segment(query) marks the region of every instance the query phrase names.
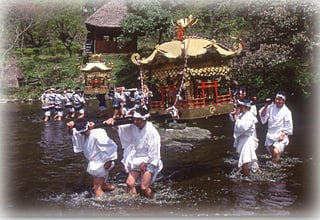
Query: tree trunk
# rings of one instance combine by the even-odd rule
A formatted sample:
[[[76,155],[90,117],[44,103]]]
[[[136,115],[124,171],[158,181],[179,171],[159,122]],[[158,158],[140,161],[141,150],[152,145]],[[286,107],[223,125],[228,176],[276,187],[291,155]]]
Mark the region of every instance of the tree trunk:
[[[65,45],[68,43],[66,43],[64,44],[69,54],[69,57],[73,57],[72,56],[71,44]]]
[[[162,40],[163,33],[162,29],[160,29],[159,34],[158,40],[158,44],[160,44]]]

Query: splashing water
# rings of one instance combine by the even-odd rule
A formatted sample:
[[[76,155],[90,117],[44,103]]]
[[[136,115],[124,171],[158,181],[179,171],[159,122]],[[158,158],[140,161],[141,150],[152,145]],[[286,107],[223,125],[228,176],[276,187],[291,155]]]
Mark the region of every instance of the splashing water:
[[[270,160],[272,160],[271,156],[266,154],[261,154],[263,155],[258,155],[258,159],[260,168],[263,173],[251,173],[249,177],[244,177],[241,172],[241,168],[235,168],[228,174],[226,176],[236,181],[246,180],[247,181],[251,181],[274,182],[278,182],[287,178],[292,173],[287,169],[295,166],[295,165],[303,162],[300,158],[290,157],[285,154],[282,155],[281,161],[279,164],[275,164]],[[224,158],[224,162],[234,166],[237,166],[238,163],[237,156],[233,154],[231,157]]]

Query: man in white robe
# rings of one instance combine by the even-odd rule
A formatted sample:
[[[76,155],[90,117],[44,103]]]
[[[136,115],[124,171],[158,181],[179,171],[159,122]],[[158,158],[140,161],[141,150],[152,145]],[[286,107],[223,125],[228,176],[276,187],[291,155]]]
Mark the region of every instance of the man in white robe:
[[[68,131],[72,136],[73,148],[75,153],[82,152],[88,161],[87,172],[93,176],[93,189],[95,193],[96,197],[100,197],[104,196],[104,191],[110,191],[116,188],[112,185],[106,183],[108,178],[109,172],[114,166],[114,162],[117,158],[117,145],[113,140],[109,138],[105,130],[100,128],[94,129],[93,130],[94,124],[93,122],[88,123],[86,119],[82,118],[75,121],[71,121],[67,123]]]
[[[256,129],[255,124],[258,122],[257,119],[251,111],[250,112],[251,102],[248,100],[238,100],[238,108],[232,115],[235,122],[234,129],[234,147],[236,148],[236,152],[239,154],[238,167],[241,168],[244,175],[248,176],[250,175],[250,171],[255,172],[260,171],[257,157],[255,150],[257,149],[258,145],[258,140],[256,134]]]
[[[152,191],[150,186],[155,180],[157,175],[161,170],[163,166],[162,163],[160,153],[161,142],[159,133],[152,123],[146,120],[149,116],[147,109],[141,106],[133,112],[133,124],[121,125],[117,127],[117,129],[120,139],[122,147],[124,150],[122,162],[125,170],[128,174],[126,182],[129,193],[136,194],[137,192],[135,186],[136,183],[141,181],[141,185],[140,187],[143,194],[148,198],[152,198]],[[105,124],[113,125],[115,121],[112,117],[104,122]]]
[[[259,114],[262,122],[264,124],[268,122],[268,129],[265,142],[265,146],[269,152],[272,156],[272,163],[279,163],[281,154],[283,152],[285,147],[289,144],[289,140],[288,135],[293,135],[293,123],[292,116],[291,112],[285,104],[286,97],[284,92],[277,92],[274,103],[266,103],[264,107],[259,110]]]

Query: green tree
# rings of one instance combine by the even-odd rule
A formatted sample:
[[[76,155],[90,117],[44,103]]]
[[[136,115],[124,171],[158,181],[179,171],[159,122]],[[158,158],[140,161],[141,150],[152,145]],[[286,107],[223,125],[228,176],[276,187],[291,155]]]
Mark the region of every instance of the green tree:
[[[74,41],[80,42],[84,41],[86,32],[84,22],[84,18],[80,9],[81,2],[73,1],[64,2],[58,1],[47,3],[35,0],[27,4],[24,2],[12,2],[11,4],[7,4],[5,9],[6,13],[4,24],[7,28],[7,32],[5,34],[5,39],[11,42],[13,38],[17,40],[14,44],[10,43],[14,47],[18,47],[22,48],[27,47],[36,48],[52,46],[59,40],[67,50],[70,56],[72,56],[72,52],[71,48]],[[16,38],[17,34],[15,33],[20,33],[17,39]]]
[[[28,34],[38,23],[40,19],[38,16],[40,11],[37,5],[31,3],[27,6],[21,2],[16,4],[11,4],[5,5],[4,9],[5,15],[1,22],[3,26],[2,40],[4,41],[2,46],[6,46],[11,49],[16,47],[21,48],[29,46],[28,41]]]
[[[75,5],[72,1],[70,2],[66,2],[63,4],[52,4],[49,12],[51,16],[50,24],[49,25],[57,39],[59,39],[63,45],[67,50],[71,58],[72,52],[71,48],[73,43],[76,38],[78,38],[78,40],[83,42],[85,39],[85,34],[86,32],[84,24],[84,18],[81,13],[79,9],[79,5]]]
[[[128,8],[129,13],[123,21],[122,24],[124,35],[131,36],[141,36],[150,37],[158,35],[158,39],[157,42],[160,43],[163,41],[163,36],[168,30],[171,25],[170,16],[171,18],[171,11],[169,10],[170,6],[170,1],[152,0],[147,0],[142,2],[131,0],[127,0]]]
[[[166,31],[167,36],[173,38],[175,25],[169,24],[170,19],[174,21],[192,14],[199,18],[198,24],[187,30],[185,34],[201,36],[208,38],[212,38],[232,48],[232,38],[240,38],[246,47],[240,57],[234,59],[233,78],[241,84],[245,84],[261,97],[271,96],[277,90],[286,90],[290,95],[307,96],[311,95],[311,88],[314,82],[316,57],[314,54],[318,44],[316,37],[319,32],[315,29],[318,25],[319,6],[311,1],[280,1],[262,0],[252,1],[232,0],[200,1],[173,1],[169,2],[165,1],[146,1],[143,5],[131,1],[130,13],[124,23],[124,29],[126,34],[136,34],[143,37],[148,36],[150,40],[155,39],[155,33],[159,34],[158,43],[161,43],[162,35]],[[157,16],[158,11],[164,16],[165,22]],[[159,25],[163,25],[161,29],[157,25],[157,21],[161,21]]]
[[[217,0],[211,1],[199,0],[195,1],[189,0],[148,0],[142,1],[126,0],[129,8],[129,14],[122,23],[124,35],[128,37],[139,37],[140,49],[146,54],[153,49],[155,44],[164,42],[175,38],[176,19],[185,18],[191,14],[199,19],[198,23],[187,30],[184,34],[213,38],[219,42],[231,47],[232,43],[231,38],[242,38],[246,45],[242,54],[233,60],[233,78],[241,84],[245,84],[255,91],[261,98],[272,95],[278,89],[286,90],[291,95],[307,96],[311,94],[311,87],[315,82],[317,74],[315,66],[320,61],[315,52],[319,47],[319,5],[310,0],[302,2],[297,0],[286,1],[260,0],[251,1],[237,0]],[[54,1],[45,3],[41,0],[28,1],[28,4],[14,1],[6,3],[1,9],[7,12],[1,22],[2,46],[3,56],[15,48],[29,48],[30,52],[44,51],[49,47],[63,45],[72,57],[72,47],[81,45],[85,39],[86,32],[84,22],[84,17],[81,11],[81,7],[88,7],[89,11],[93,11],[91,7],[102,5],[103,0],[98,0],[97,4],[89,0]],[[131,65],[126,65],[127,71],[122,71],[123,75],[127,72],[131,72]],[[132,78],[136,80],[137,74],[130,74]],[[130,81],[129,76],[125,81]]]
[[[240,59],[236,60],[234,76],[239,82],[247,84],[258,93],[257,95],[261,97],[272,96],[276,90],[286,90],[290,95],[303,96],[308,96],[312,93],[311,88],[315,74],[314,69],[314,57],[316,41],[315,37],[317,32],[314,26],[317,22],[319,15],[319,7],[311,2],[285,1],[251,1],[247,6],[246,12],[240,16],[245,16],[251,25],[250,33],[246,40],[248,45],[246,55]]]

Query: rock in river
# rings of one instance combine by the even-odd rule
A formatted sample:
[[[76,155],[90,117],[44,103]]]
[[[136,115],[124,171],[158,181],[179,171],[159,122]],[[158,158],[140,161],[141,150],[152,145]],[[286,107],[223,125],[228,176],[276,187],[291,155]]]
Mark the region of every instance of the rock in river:
[[[196,143],[209,139],[211,139],[211,132],[208,130],[197,127],[186,127],[182,129],[175,129],[159,128],[159,133],[161,137],[162,146],[168,148],[175,148],[175,150],[178,150],[187,151],[192,149]]]

